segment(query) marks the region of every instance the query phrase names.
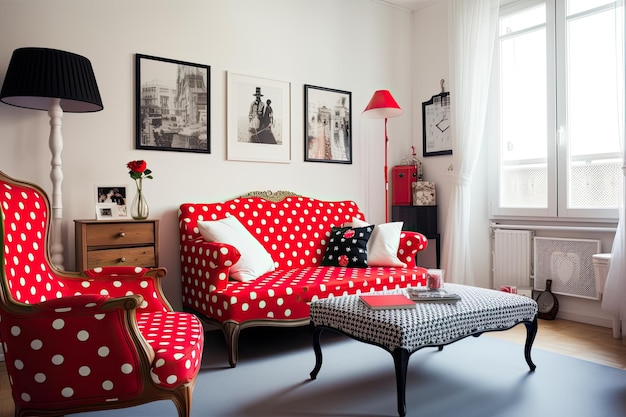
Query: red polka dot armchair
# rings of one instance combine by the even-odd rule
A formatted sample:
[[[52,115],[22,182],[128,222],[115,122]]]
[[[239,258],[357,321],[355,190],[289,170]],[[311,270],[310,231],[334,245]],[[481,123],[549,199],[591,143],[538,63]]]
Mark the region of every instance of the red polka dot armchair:
[[[200,366],[204,340],[202,324],[193,315],[173,311],[162,292],[160,282],[165,273],[164,268],[106,267],[78,273],[58,271],[49,261],[47,242],[49,230],[49,202],[44,192],[36,186],[15,180],[0,173],[0,202],[1,214],[0,231],[3,247],[0,257],[0,334],[15,405],[15,415],[62,415],[84,411],[133,406],[156,400],[171,399],[177,407],[179,416],[189,416],[194,385]]]

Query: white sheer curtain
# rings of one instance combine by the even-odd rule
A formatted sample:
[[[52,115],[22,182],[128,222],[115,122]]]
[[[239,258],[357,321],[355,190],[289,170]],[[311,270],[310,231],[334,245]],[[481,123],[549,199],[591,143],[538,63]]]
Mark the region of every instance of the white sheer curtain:
[[[449,26],[452,136],[455,140],[453,146],[453,169],[448,173],[452,184],[451,195],[444,236],[442,262],[450,281],[465,284],[474,284],[471,253],[470,254],[471,240],[469,234],[472,178],[478,158],[484,134],[493,51],[499,11],[499,0],[449,0]]]
[[[622,182],[619,212],[619,221],[612,248],[610,266],[603,294],[602,308],[615,316],[620,318],[622,322],[622,335],[626,334],[624,327],[626,326],[626,225],[625,221],[626,175],[626,137],[624,127],[626,120],[626,116],[624,104],[625,63],[624,58],[624,15],[626,8],[622,7],[620,13],[616,15],[616,43],[617,65],[616,72],[618,80],[618,107],[620,111],[620,145],[622,157],[622,168],[624,175]],[[614,337],[620,337],[619,333],[614,330]]]

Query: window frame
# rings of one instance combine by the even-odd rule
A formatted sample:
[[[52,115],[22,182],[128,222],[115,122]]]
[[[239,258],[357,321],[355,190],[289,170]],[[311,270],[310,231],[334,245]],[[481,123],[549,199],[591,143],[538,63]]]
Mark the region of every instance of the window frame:
[[[587,222],[602,222],[618,220],[618,208],[567,208],[568,191],[569,155],[566,127],[567,120],[566,107],[567,93],[557,94],[561,85],[567,84],[566,51],[566,0],[520,0],[506,2],[500,8],[499,22],[504,17],[542,4],[546,6],[546,55],[547,145],[547,208],[501,207],[500,202],[501,179],[500,175],[502,150],[499,121],[501,104],[499,94],[500,72],[500,43],[502,38],[498,30],[495,41],[490,96],[490,104],[497,110],[491,113],[487,121],[486,137],[488,142],[488,206],[490,219],[518,219],[531,218],[537,220]]]

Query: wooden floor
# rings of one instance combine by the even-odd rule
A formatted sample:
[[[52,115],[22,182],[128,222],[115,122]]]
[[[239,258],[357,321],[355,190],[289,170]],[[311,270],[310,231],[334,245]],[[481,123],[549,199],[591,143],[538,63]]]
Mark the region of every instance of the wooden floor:
[[[626,339],[613,339],[612,329],[558,319],[553,321],[539,320],[539,329],[533,347],[566,355],[620,369],[626,370]],[[0,362],[0,417],[13,417],[14,413],[6,367],[4,362]],[[518,343],[524,343],[526,329],[521,324],[507,331],[486,333],[483,337],[494,337]]]
[[[542,349],[624,370],[626,370],[626,338],[614,339],[612,329],[565,320],[558,319],[556,320],[539,320],[539,329],[533,347]],[[520,343],[524,341],[526,330],[524,326],[519,325],[507,331],[486,333],[490,337],[495,337]]]

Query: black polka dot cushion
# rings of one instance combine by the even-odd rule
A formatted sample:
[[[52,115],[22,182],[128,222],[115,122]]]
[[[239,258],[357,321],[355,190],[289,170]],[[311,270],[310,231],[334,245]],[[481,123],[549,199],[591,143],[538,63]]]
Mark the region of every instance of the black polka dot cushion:
[[[339,330],[356,338],[380,345],[391,352],[396,348],[402,348],[412,352],[422,347],[443,345],[469,335],[481,332],[507,329],[523,321],[532,321],[537,313],[537,303],[530,298],[489,289],[446,283],[445,289],[460,295],[462,299],[455,304],[417,303],[415,309],[391,309],[377,310],[371,309],[359,300],[358,295],[322,299],[312,302],[310,308],[311,319],[314,325],[323,325]],[[386,292],[407,294],[405,289]]]
[[[375,226],[357,227],[356,228],[346,227],[332,227],[327,248],[321,263],[322,266],[359,267],[363,268],[368,266],[367,257],[367,244]]]

